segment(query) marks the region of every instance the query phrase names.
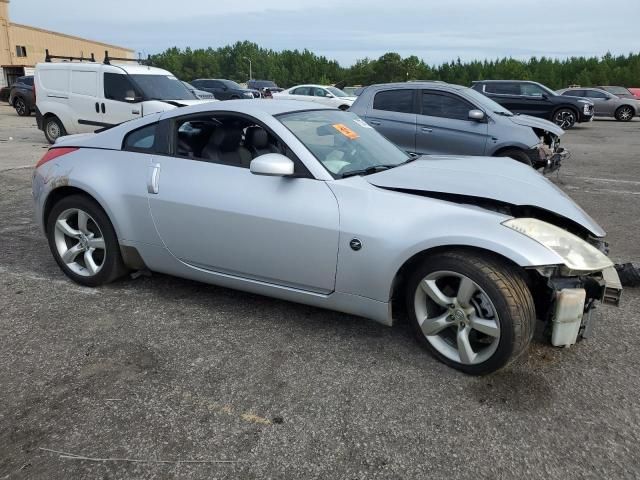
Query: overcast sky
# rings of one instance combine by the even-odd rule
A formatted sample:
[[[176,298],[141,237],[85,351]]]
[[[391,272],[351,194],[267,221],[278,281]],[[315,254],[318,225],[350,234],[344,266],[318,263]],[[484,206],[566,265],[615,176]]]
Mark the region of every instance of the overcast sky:
[[[253,41],[264,47],[278,50],[307,48],[318,54],[336,59],[346,66],[363,57],[376,58],[387,51],[395,51],[405,56],[415,54],[430,64],[436,64],[459,57],[464,60],[506,57],[526,58],[534,55],[560,57],[583,55],[623,54],[640,51],[640,0],[354,0],[348,1],[326,0],[312,2],[299,0],[102,0],[11,0],[10,13],[13,22],[45,28],[131,48],[144,54],[160,52],[169,47],[219,47],[241,40]]]

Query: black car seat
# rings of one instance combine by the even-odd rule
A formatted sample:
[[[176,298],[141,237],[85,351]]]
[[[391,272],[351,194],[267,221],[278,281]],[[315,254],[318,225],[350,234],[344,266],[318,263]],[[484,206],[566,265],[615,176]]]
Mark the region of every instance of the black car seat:
[[[253,158],[270,153],[280,153],[279,149],[274,144],[270,142],[269,134],[262,127],[254,126],[246,129],[244,145],[250,151]]]
[[[214,130],[202,152],[202,157],[207,161],[237,166],[248,166],[251,160],[251,154],[248,149],[240,145],[242,137],[242,129],[220,126]]]

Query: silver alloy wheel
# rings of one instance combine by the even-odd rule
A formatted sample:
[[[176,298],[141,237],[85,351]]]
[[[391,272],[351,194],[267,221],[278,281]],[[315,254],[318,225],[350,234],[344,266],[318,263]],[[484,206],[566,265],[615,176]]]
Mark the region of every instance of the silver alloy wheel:
[[[623,121],[627,121],[631,119],[633,115],[632,111],[630,107],[622,107],[619,112],[618,117]]]
[[[576,121],[575,114],[569,110],[561,110],[555,115],[554,119],[554,123],[564,129],[572,127]]]
[[[84,211],[73,207],[62,212],[56,220],[54,238],[57,251],[61,259],[71,271],[78,275],[89,277],[97,274],[105,264],[106,254],[106,248],[104,238],[98,225],[92,217]]]
[[[53,140],[57,139],[60,135],[61,133],[60,128],[58,124],[55,120],[49,120],[46,124],[46,128],[48,137],[52,140]]]
[[[414,305],[417,321],[425,337],[438,352],[450,360],[467,365],[479,364],[489,359],[496,351],[500,338],[500,324],[496,310],[491,300],[479,285],[465,275],[449,271],[437,271],[429,274],[421,281],[415,292]]]
[[[19,98],[15,100],[15,108],[18,114],[22,116],[26,113],[26,105],[23,99]]]

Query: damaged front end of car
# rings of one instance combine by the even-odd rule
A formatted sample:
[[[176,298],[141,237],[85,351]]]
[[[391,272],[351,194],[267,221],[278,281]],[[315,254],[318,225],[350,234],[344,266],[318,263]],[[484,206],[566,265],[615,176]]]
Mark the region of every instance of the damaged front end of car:
[[[542,170],[543,174],[551,173],[560,169],[563,161],[567,160],[570,156],[570,152],[560,145],[561,141],[559,136],[552,132],[537,128],[533,128],[534,132],[541,141],[528,152],[534,168]]]
[[[605,242],[591,242],[575,235],[561,228],[533,218],[514,218],[503,223],[503,225],[531,238],[553,251],[563,260],[564,264],[529,268],[530,288],[534,298],[538,318],[545,322],[546,330],[553,346],[569,347],[581,339],[591,337],[596,317],[593,313],[599,302],[604,305],[619,306],[622,290],[622,286],[614,265],[602,250],[607,248]]]

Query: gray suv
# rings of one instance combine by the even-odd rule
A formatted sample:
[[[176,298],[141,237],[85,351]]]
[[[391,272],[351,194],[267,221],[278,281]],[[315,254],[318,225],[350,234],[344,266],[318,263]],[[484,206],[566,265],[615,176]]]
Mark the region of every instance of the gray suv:
[[[500,105],[475,90],[466,87],[439,82],[411,82],[373,85],[363,91],[350,109],[377,130],[405,151],[417,154],[491,156],[509,157],[538,169],[548,172],[556,170],[568,153],[561,147],[559,138],[564,132],[561,128],[546,120],[524,115],[515,115]]]
[[[623,98],[598,88],[576,88],[561,89],[557,93],[563,96],[579,97],[589,99],[594,105],[594,115],[604,117],[612,117],[619,121],[624,122],[630,121],[634,116],[638,116],[640,109],[640,101],[630,98]]]

